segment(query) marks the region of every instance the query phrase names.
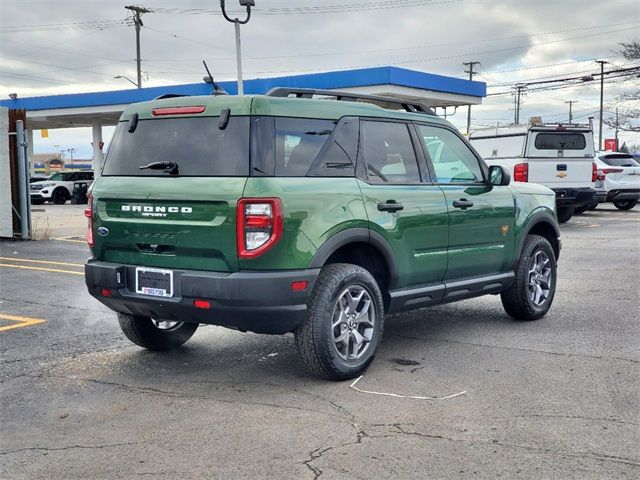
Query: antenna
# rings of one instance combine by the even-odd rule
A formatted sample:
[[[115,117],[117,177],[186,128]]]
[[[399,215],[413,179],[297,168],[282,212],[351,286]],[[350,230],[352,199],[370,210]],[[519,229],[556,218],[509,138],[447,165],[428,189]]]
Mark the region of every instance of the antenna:
[[[208,75],[208,76],[203,78],[203,80],[207,83],[211,83],[213,86],[213,90],[212,94],[215,95],[228,95],[228,94],[225,90],[221,88],[216,84],[214,79],[209,69],[205,60],[202,60],[203,64]]]

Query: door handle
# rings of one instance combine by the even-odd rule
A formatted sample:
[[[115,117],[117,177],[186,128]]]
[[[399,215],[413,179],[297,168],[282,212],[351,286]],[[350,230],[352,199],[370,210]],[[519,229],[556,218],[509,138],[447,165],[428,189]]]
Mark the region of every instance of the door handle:
[[[464,209],[474,206],[473,202],[467,200],[463,198],[458,200],[453,201],[453,207],[458,208]]]
[[[380,211],[396,212],[397,211],[403,210],[404,207],[403,204],[395,202],[395,200],[387,200],[386,202],[382,203],[378,203],[377,208]]]

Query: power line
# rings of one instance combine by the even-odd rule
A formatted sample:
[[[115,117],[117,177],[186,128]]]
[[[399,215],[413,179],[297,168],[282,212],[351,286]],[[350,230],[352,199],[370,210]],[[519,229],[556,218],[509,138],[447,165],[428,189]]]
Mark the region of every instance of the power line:
[[[114,20],[94,21],[52,24],[30,25],[22,25],[6,26],[0,27],[0,33],[17,33],[37,31],[79,30],[86,29],[101,29],[122,26],[127,24],[127,19],[121,20]]]
[[[262,8],[255,7],[255,13],[262,16],[277,15],[326,14],[331,13],[354,12],[428,6],[446,5],[456,3],[460,3],[464,0],[387,0],[385,1],[377,1],[341,4],[336,4],[309,6]],[[210,9],[192,8],[188,9],[180,8],[166,8],[158,7],[153,9],[154,13],[173,14],[208,15],[221,15],[220,10]]]

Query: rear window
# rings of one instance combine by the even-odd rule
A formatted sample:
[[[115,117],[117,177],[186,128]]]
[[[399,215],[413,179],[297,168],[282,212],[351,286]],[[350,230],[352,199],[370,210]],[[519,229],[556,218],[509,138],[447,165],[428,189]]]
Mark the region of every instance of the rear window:
[[[580,133],[569,133],[551,132],[549,133],[538,133],[535,140],[535,148],[539,150],[584,150],[586,147],[586,142],[584,134]]]
[[[184,118],[171,118],[140,120],[132,134],[128,130],[128,122],[120,122],[117,127],[105,161],[103,176],[169,176],[166,171],[149,169],[142,170],[138,168],[154,162],[177,162],[180,176],[249,176],[249,117],[231,117],[224,131],[218,128],[218,117],[186,117]]]
[[[608,165],[612,166],[623,167],[636,167],[640,166],[634,159],[632,155],[617,155],[615,156],[608,156],[600,157],[601,160]]]

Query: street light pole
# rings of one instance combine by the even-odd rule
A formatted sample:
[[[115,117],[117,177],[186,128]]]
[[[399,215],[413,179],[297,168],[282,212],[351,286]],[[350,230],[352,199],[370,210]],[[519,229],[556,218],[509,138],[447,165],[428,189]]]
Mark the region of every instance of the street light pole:
[[[225,9],[225,0],[220,0],[220,4],[223,15],[226,20],[234,24],[235,28],[236,54],[237,64],[237,84],[238,96],[243,96],[244,94],[242,71],[241,41],[240,32],[240,25],[248,23],[251,16],[251,7],[256,5],[255,4],[254,0],[240,0],[240,5],[246,7],[247,14],[246,19],[242,20],[238,18],[233,18],[229,17]]]
[[[138,84],[129,78],[125,76],[118,75],[113,77],[115,79],[124,79],[128,81],[137,87],[140,88]]]

